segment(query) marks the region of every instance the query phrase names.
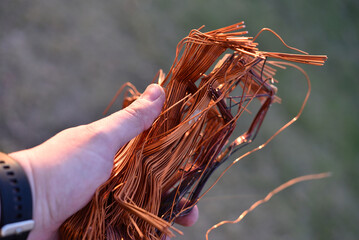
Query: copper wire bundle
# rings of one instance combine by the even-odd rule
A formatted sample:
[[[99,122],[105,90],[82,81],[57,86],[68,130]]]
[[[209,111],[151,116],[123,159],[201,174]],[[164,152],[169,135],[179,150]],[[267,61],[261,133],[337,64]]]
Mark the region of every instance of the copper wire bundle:
[[[149,129],[132,140],[118,151],[115,157],[113,170],[110,179],[98,189],[91,202],[84,208],[67,220],[61,227],[60,234],[63,239],[160,239],[164,235],[173,236],[172,230],[179,231],[171,226],[176,218],[187,213],[203,195],[202,191],[207,180],[213,171],[238,149],[252,142],[260,127],[271,104],[280,100],[276,95],[276,90],[274,77],[276,67],[283,68],[291,63],[267,60],[268,58],[322,66],[327,56],[311,55],[288,46],[271,29],[262,29],[273,32],[287,47],[300,52],[296,54],[259,51],[255,38],[245,36],[247,32],[241,30],[245,27],[242,22],[224,28],[204,33],[198,29],[194,30],[178,44],[174,62],[167,76],[159,72],[158,83],[165,88],[166,98],[164,106],[160,115]],[[249,127],[231,143],[227,142],[240,118],[249,112],[248,105],[254,101],[259,102],[260,106],[256,114],[252,114],[252,121]],[[140,94],[131,84],[127,84],[128,90],[124,102],[124,108],[135,100]],[[280,131],[292,122],[288,122]],[[296,120],[302,110],[292,121]],[[235,91],[237,96],[230,95]],[[303,105],[303,107],[308,96],[309,90]],[[243,155],[247,155],[255,149]]]

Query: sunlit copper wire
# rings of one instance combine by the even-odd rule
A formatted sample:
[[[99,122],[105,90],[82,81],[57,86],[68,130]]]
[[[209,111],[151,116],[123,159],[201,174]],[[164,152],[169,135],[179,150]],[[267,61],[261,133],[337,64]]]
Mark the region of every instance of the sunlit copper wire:
[[[160,116],[156,119],[151,128],[135,138],[119,150],[115,157],[113,170],[110,179],[99,188],[89,204],[66,221],[60,229],[61,239],[160,239],[165,235],[174,236],[173,231],[180,232],[171,225],[177,217],[187,213],[209,190],[212,186],[202,193],[205,183],[213,171],[238,149],[252,142],[260,127],[271,104],[281,100],[276,95],[274,74],[276,68],[283,68],[288,65],[299,69],[307,77],[309,89],[299,113],[264,143],[244,154],[229,165],[220,177],[234,164],[244,157],[264,147],[278,134],[297,119],[301,113],[308,98],[310,90],[310,81],[304,71],[292,63],[275,61],[266,59],[278,59],[286,61],[316,65],[322,65],[327,57],[322,55],[309,55],[305,52],[288,46],[275,32],[269,29],[264,29],[254,38],[244,36],[247,32],[241,30],[246,26],[242,22],[230,26],[204,33],[199,30],[203,28],[193,30],[177,46],[175,60],[167,75],[160,71],[158,75],[158,83],[166,90],[166,100]],[[286,46],[299,54],[260,51],[255,40],[263,30],[271,32]],[[255,101],[259,102],[260,106],[249,127],[232,143],[227,142],[243,114],[250,112],[247,107]],[[133,85],[128,83],[124,103],[124,108],[141,95]],[[238,97],[231,96],[232,92],[241,89]],[[120,89],[117,95],[124,89]]]

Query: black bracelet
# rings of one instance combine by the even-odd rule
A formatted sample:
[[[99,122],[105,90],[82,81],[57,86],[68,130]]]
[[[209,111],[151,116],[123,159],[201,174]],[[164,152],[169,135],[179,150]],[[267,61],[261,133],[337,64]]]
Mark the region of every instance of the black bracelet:
[[[31,188],[25,172],[20,165],[6,154],[0,152],[0,200],[1,204],[0,235],[0,240],[26,240],[29,233],[34,227],[34,221],[32,218],[32,201]]]

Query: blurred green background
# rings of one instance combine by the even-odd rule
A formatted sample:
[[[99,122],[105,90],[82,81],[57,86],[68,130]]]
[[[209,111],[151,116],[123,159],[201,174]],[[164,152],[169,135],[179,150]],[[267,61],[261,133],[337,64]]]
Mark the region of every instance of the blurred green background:
[[[302,117],[260,152],[253,154],[234,166],[199,204],[201,213],[199,221],[193,228],[181,228],[186,234],[176,239],[204,239],[206,230],[221,220],[235,218],[255,201],[261,199],[272,189],[291,178],[307,174],[328,171],[332,172],[332,178],[298,184],[274,197],[271,201],[252,212],[239,224],[222,226],[211,233],[210,239],[359,239],[359,208],[357,202],[359,195],[359,152],[358,148],[359,138],[358,64],[359,56],[359,0],[330,1],[230,0],[188,0],[178,1],[110,0],[104,1],[0,0],[0,150],[9,152],[35,146],[63,129],[98,119],[116,91],[124,83],[131,80],[142,92],[161,67],[166,73],[174,60],[176,43],[187,35],[191,29],[206,25],[205,30],[211,30],[245,20],[249,35],[253,36],[263,27],[269,27],[278,32],[288,44],[314,54],[328,54],[328,60],[324,67],[303,66],[312,80],[312,94]],[[279,95],[283,100],[283,104],[274,104],[254,144],[259,145],[294,115],[300,106],[306,90],[305,79],[294,68],[277,73]],[[273,35],[265,32],[258,40],[262,50],[287,51]]]

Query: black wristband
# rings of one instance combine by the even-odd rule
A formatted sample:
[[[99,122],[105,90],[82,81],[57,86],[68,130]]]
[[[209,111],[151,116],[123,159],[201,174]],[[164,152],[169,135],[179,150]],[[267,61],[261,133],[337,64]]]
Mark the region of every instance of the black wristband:
[[[20,165],[6,154],[0,152],[0,200],[1,204],[0,235],[0,240],[26,240],[27,236],[34,226],[34,222],[32,219],[32,201],[31,188],[25,172]]]

